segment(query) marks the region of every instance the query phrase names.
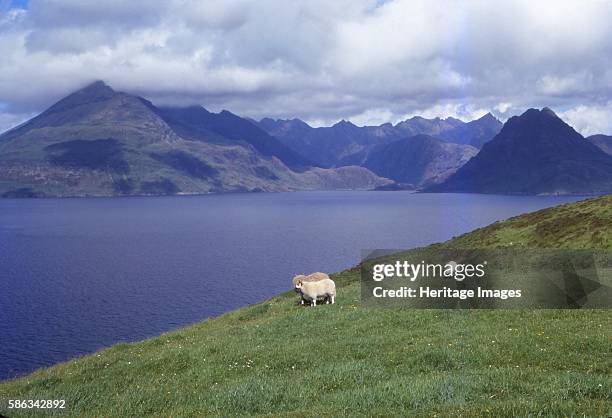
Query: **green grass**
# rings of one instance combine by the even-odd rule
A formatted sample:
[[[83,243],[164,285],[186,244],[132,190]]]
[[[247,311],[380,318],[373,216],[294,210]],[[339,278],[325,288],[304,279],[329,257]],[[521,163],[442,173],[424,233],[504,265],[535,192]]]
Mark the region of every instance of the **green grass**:
[[[445,247],[488,248],[515,246],[543,248],[555,248],[578,249],[593,248],[612,249],[612,194],[596,199],[588,199],[575,203],[558,206],[519,216],[476,230],[444,243]]]
[[[0,413],[16,416],[38,415],[42,412],[7,410],[7,399],[66,399],[67,409],[61,413],[76,416],[194,416],[211,415],[326,416],[357,415],[380,416],[610,416],[612,412],[612,317],[609,310],[417,310],[367,309],[361,306],[357,268],[333,275],[338,285],[338,304],[300,309],[294,293],[287,293],[207,321],[139,343],[117,345],[84,358],[73,360],[0,385]],[[510,245],[539,246],[550,236],[549,246],[569,248],[611,248],[612,195],[518,217],[465,235],[442,245],[502,247]],[[602,229],[592,227],[603,221]],[[558,223],[560,228],[546,227]]]

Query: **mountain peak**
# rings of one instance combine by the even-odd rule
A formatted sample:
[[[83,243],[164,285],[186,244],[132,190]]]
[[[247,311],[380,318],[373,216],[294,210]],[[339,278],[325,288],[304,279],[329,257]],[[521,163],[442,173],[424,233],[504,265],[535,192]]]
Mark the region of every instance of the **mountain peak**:
[[[354,127],[357,125],[355,125],[351,122],[344,119],[343,119],[332,126],[337,127]]]
[[[540,110],[536,108],[530,108],[523,113],[520,117],[521,118],[525,116],[530,117],[535,117],[546,116],[550,117],[559,118],[553,110],[548,107],[545,107]]]
[[[558,118],[558,117],[554,111],[548,107],[544,107],[543,109],[542,107],[541,113],[545,115],[552,116]]]
[[[98,80],[91,83],[79,90],[72,94],[76,94],[83,95],[83,94],[90,95],[100,96],[103,95],[111,95],[116,92],[107,84],[103,80]]]
[[[542,141],[559,144],[559,141],[578,141],[582,142],[584,138],[569,125],[555,114],[550,108],[545,107],[540,110],[532,107],[519,116],[514,116],[508,120],[502,129],[501,133],[511,133],[511,135],[502,135],[506,140],[519,141],[531,143],[535,141]]]
[[[40,117],[44,117],[50,114],[64,112],[78,107],[87,104],[97,103],[112,99],[120,93],[115,92],[112,88],[102,81],[98,80],[86,86],[63,98],[39,115],[36,120],[40,121]]]
[[[498,119],[490,112],[487,113],[478,119],[478,120],[487,121],[498,121]]]
[[[95,80],[86,86],[85,88],[96,88],[113,89],[103,80]]]

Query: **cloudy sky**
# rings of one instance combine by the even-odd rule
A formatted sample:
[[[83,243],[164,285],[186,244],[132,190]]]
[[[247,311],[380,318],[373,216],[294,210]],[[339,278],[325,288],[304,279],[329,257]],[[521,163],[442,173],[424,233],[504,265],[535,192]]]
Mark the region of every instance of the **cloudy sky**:
[[[359,124],[375,124],[398,121],[413,115],[455,117],[469,120],[491,111],[503,120],[530,107],[550,106],[583,134],[612,132],[612,1],[540,1],[370,0],[211,0],[0,0],[0,132],[45,109],[67,93],[99,78],[117,89],[141,95],[159,104],[201,104],[214,112],[225,108],[247,117],[299,117],[320,126],[345,118]]]

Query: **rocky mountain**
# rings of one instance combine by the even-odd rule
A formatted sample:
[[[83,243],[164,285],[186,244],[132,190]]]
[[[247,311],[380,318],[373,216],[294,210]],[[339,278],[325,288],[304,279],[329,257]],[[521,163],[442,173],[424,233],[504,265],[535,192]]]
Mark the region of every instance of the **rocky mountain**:
[[[372,150],[364,164],[368,169],[381,176],[392,179],[398,183],[406,183],[418,186],[426,186],[439,183],[445,180],[478,152],[476,148],[469,145],[447,143],[428,135],[422,134],[378,146]]]
[[[283,120],[275,120],[267,118],[261,120],[257,125],[292,149],[314,163],[321,167],[337,167],[349,165],[358,165],[362,164],[370,150],[376,145],[400,138],[400,134],[394,130],[391,124],[376,126],[359,127],[348,121],[341,121],[330,127],[324,127],[314,128],[299,119]]]
[[[265,118],[260,121],[255,123],[259,125],[264,130],[273,136],[280,139],[291,138],[299,138],[307,136],[312,131],[315,129],[303,121],[297,118],[291,119],[279,119]]]
[[[359,127],[348,121],[342,121],[330,127],[313,128],[299,119],[284,120],[262,119],[257,125],[295,151],[321,167],[337,167],[347,165],[363,165],[372,150],[377,146],[385,145],[398,140],[423,134],[435,137],[447,142],[469,145],[479,148],[497,134],[501,128],[502,123],[489,113],[481,118],[467,123],[451,117],[445,119],[437,118],[429,119],[416,116],[393,125],[388,123],[377,126],[367,126]]]
[[[471,145],[479,149],[487,142],[497,135],[501,129],[503,125],[501,122],[490,113],[488,113],[480,118],[455,127],[454,129],[447,130],[440,133],[439,136],[443,140],[454,143]]]
[[[36,117],[0,136],[0,196],[60,196],[201,193],[235,191],[272,191],[337,188],[373,188],[391,182],[375,175],[365,168],[355,167],[345,170],[312,168],[310,162],[247,120],[225,111],[215,115],[201,107],[177,108],[158,108],[143,98],[116,91],[102,82],[96,82],[64,98]]]
[[[432,136],[441,137],[443,133],[453,130],[464,125],[465,123],[458,119],[450,117],[444,119],[437,117],[432,119],[428,119],[420,116],[414,116],[404,121],[397,123],[394,127],[401,137],[405,137],[414,136],[420,134],[424,134]]]
[[[590,142],[586,140],[548,108],[542,110],[530,109],[521,115],[510,118],[496,137],[484,145],[479,153],[462,167],[444,183],[430,187],[428,191],[516,194],[577,194],[608,193],[612,192],[612,158]]]
[[[612,155],[612,136],[603,135],[599,133],[598,135],[594,135],[587,137],[587,141],[588,140],[605,152],[609,155]]]

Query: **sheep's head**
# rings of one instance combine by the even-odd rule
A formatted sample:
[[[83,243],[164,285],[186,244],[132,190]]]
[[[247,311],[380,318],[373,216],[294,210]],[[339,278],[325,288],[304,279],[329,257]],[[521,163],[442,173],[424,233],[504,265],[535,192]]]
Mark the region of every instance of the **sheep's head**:
[[[301,274],[302,275],[297,275],[292,279],[292,283],[296,292],[300,292],[299,291],[296,287],[296,284],[304,278],[306,277],[305,275]]]
[[[303,286],[303,282],[302,280],[298,280],[295,285],[295,287],[296,291],[302,290],[301,289]]]

